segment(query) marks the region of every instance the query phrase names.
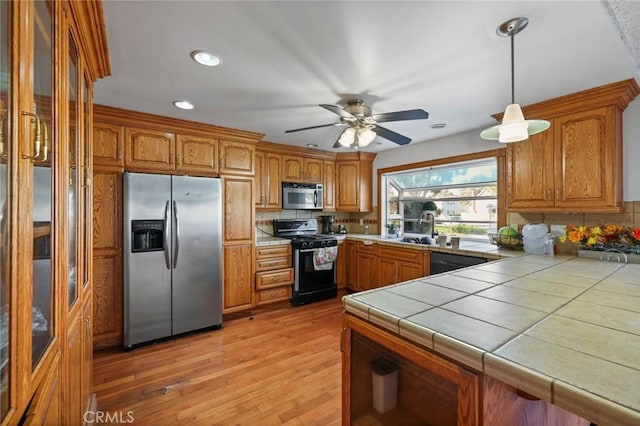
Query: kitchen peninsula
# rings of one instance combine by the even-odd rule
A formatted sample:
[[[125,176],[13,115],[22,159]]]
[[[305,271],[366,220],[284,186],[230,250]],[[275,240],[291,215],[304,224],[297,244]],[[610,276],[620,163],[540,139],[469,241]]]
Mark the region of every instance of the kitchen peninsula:
[[[406,419],[406,423],[435,421],[439,424],[561,424],[640,425],[640,289],[638,281],[640,265],[607,262],[570,256],[549,257],[533,255],[523,255],[345,296],[343,351],[343,424],[382,424],[391,419]],[[398,369],[397,407],[386,414],[377,413],[371,406],[371,363],[380,359],[390,362]]]

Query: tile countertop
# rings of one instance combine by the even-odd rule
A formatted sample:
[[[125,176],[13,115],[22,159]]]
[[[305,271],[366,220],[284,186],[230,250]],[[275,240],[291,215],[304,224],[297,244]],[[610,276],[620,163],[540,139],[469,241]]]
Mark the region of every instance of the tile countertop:
[[[354,294],[342,298],[346,311],[535,396],[550,402],[597,424],[640,425],[640,265],[615,263],[568,256],[522,255]]]
[[[363,234],[334,234],[338,241],[342,241],[346,239],[354,241],[372,241],[382,245],[388,245],[424,251],[437,251],[464,255],[484,257],[490,259],[497,259],[523,255],[523,251],[517,251],[506,249],[501,249],[494,245],[487,243],[469,241],[461,240],[459,249],[453,249],[450,247],[441,247],[433,245],[426,245],[411,243],[405,243],[395,239],[387,239],[383,238],[379,235]],[[291,240],[277,237],[258,237],[256,240],[256,246],[262,246],[284,244],[290,244]]]

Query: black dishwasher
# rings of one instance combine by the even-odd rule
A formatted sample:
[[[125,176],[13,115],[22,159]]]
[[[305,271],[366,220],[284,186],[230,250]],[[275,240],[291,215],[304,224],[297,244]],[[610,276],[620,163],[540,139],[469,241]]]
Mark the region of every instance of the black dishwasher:
[[[433,251],[430,254],[430,275],[451,271],[487,262],[486,258],[481,258],[469,256],[445,253]]]

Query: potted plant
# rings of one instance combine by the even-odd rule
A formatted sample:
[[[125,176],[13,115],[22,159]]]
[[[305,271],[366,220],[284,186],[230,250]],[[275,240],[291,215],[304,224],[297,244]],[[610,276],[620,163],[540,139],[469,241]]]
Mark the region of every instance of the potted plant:
[[[398,232],[398,225],[394,223],[387,223],[389,224],[385,224],[385,226],[388,230],[388,235],[391,236],[397,236]]]

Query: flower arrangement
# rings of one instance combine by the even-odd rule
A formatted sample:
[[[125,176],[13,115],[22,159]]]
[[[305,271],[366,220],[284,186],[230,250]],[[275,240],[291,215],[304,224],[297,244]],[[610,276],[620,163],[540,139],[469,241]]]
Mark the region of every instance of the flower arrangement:
[[[397,234],[398,225],[394,223],[389,223],[384,225],[388,230],[388,233],[391,234]]]
[[[567,232],[565,236],[559,238],[560,242],[568,240],[573,243],[579,243],[582,249],[593,250],[604,250],[610,248],[615,248],[628,253],[636,253],[640,254],[640,226],[622,226],[604,223],[599,225],[590,227],[586,226],[577,226],[571,225],[567,227]]]

